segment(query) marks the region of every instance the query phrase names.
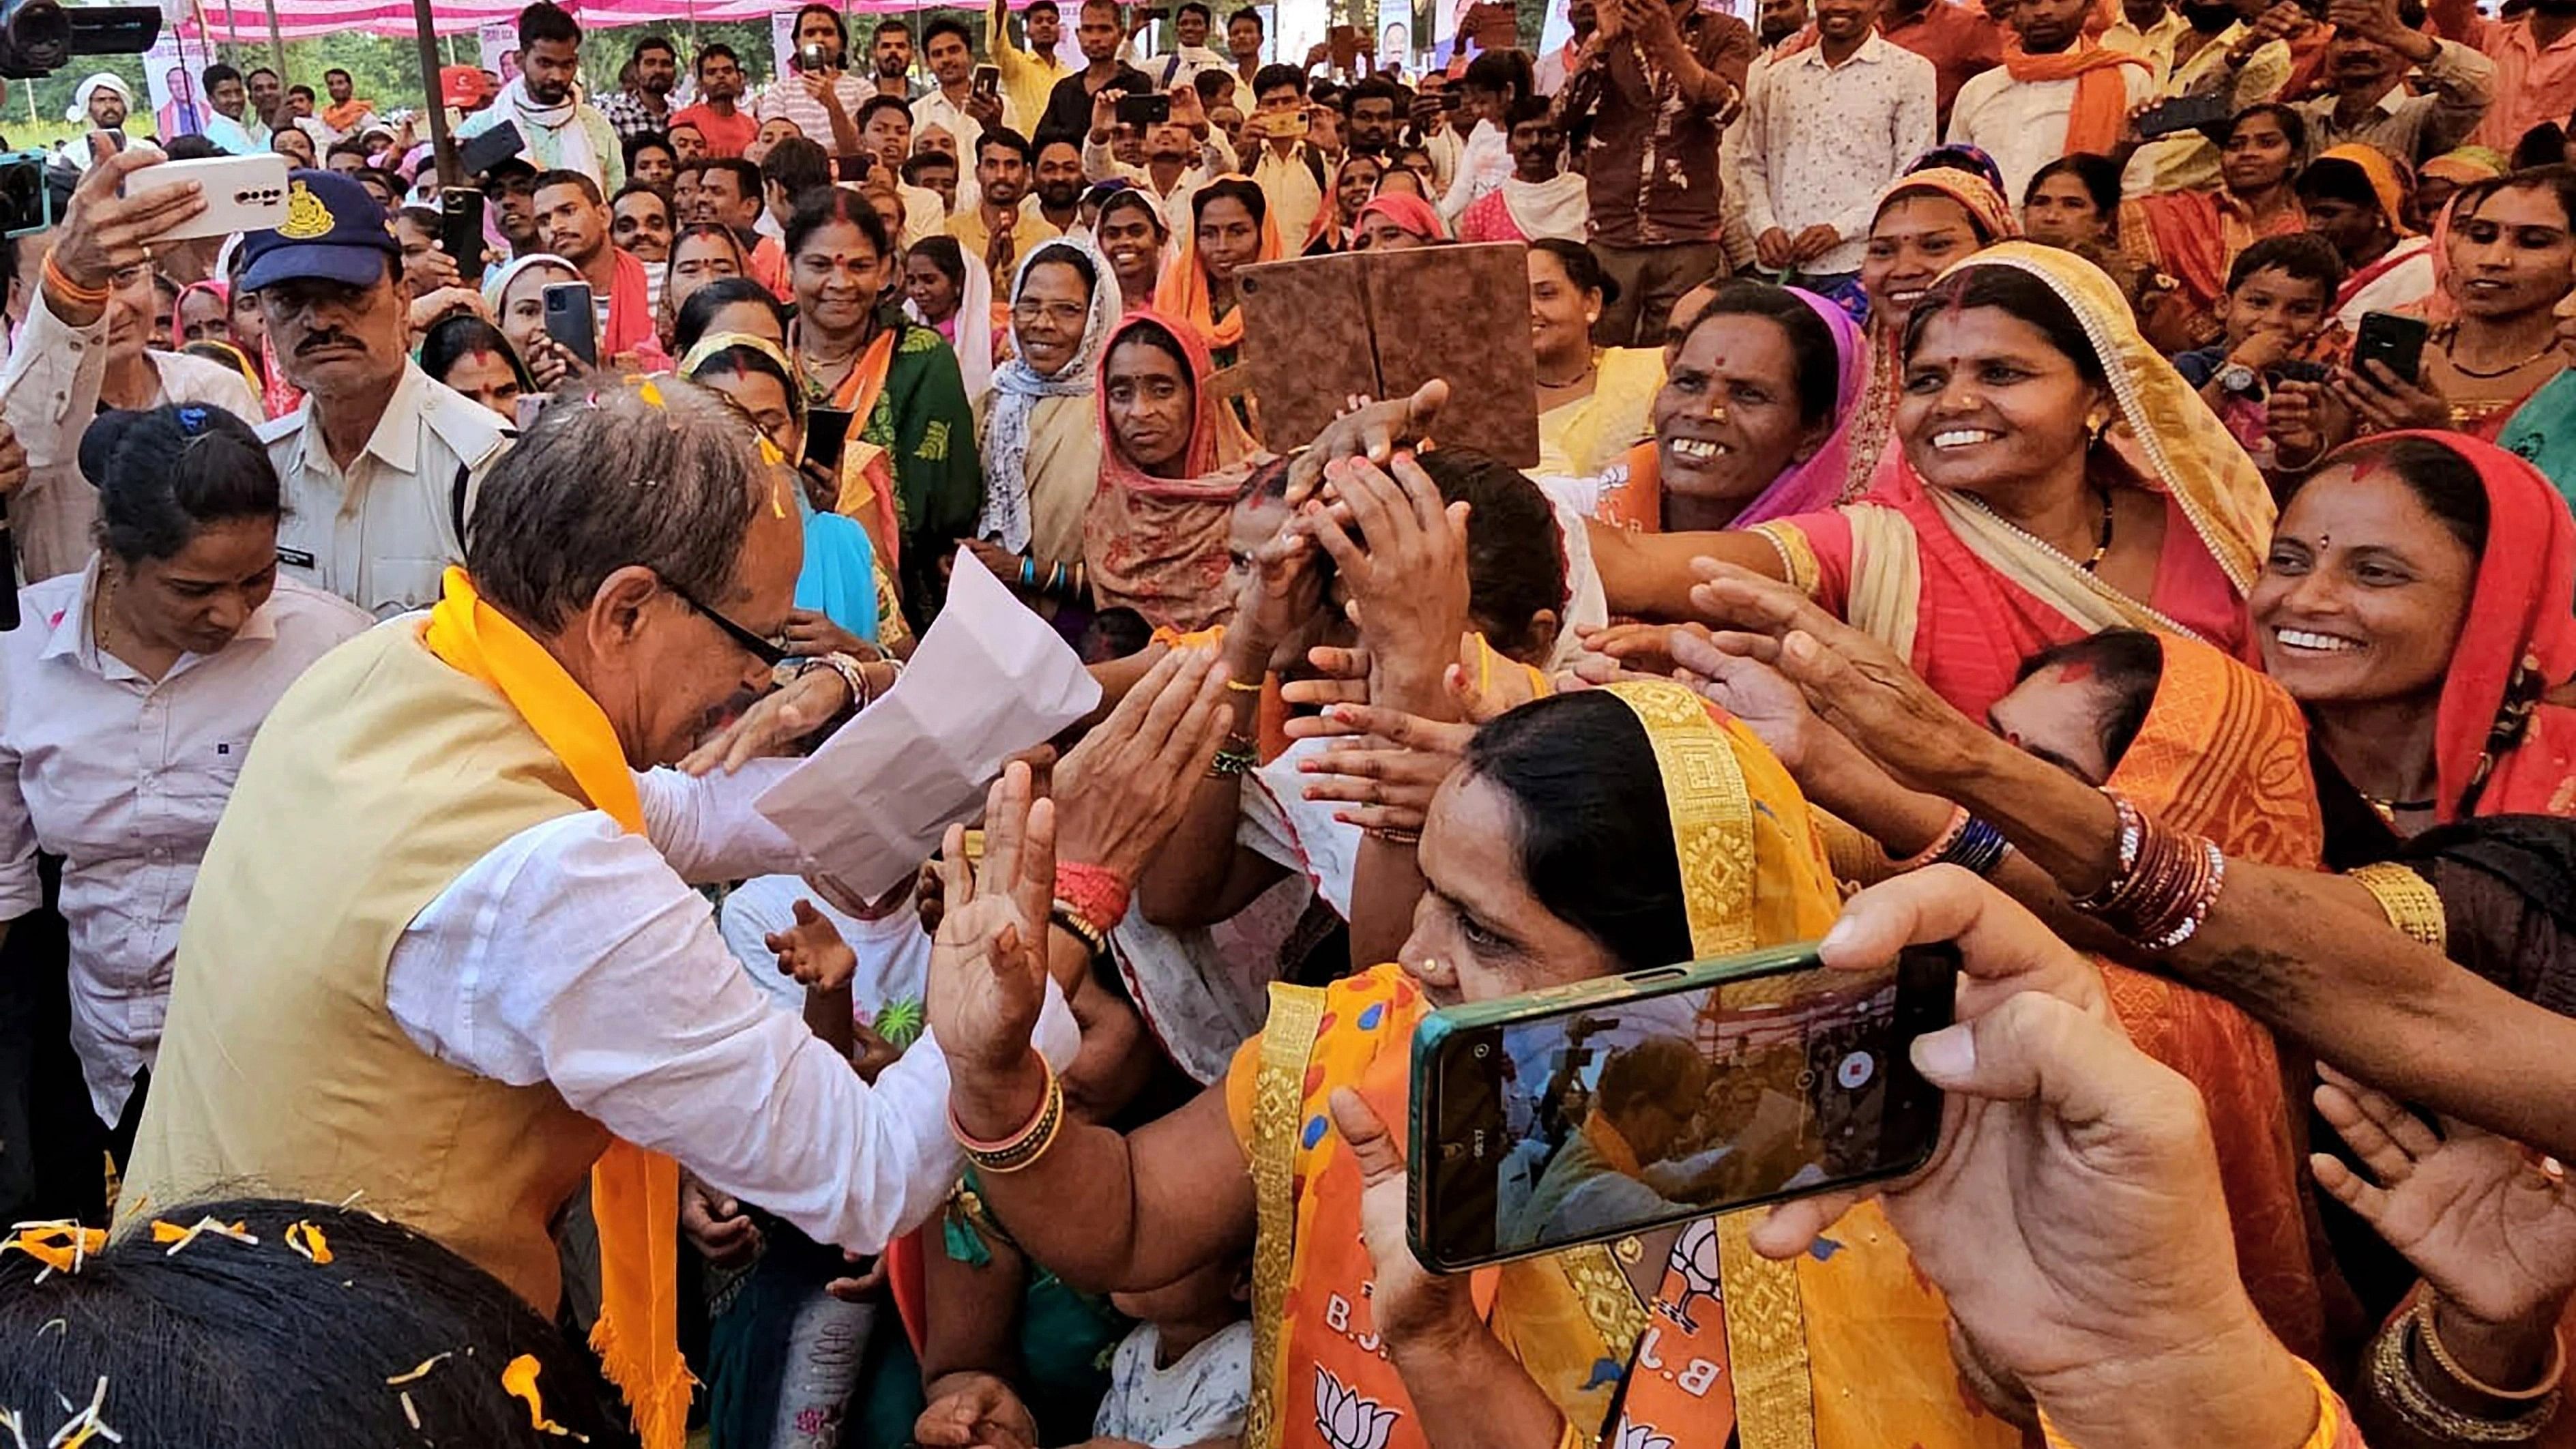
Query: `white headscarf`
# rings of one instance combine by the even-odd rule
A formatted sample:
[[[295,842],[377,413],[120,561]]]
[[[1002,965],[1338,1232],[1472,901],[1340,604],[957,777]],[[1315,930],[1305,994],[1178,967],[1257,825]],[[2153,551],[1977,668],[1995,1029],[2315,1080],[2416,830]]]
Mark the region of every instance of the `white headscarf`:
[[[65,121],[77,124],[86,124],[89,99],[96,89],[103,86],[112,90],[122,99],[130,112],[134,104],[133,93],[128,83],[112,72],[101,71],[92,74],[80,82],[73,90],[71,103],[65,113]]]
[[[1030,541],[1029,485],[1025,473],[1033,410],[1040,398],[1087,396],[1095,391],[1098,355],[1123,311],[1123,300],[1112,269],[1087,236],[1067,236],[1046,240],[1022,259],[1014,279],[1013,300],[1015,305],[1034,265],[1060,252],[1076,253],[1087,261],[1094,279],[1085,328],[1074,354],[1058,371],[1043,375],[1028,364],[1015,316],[1012,326],[1014,356],[994,372],[984,448],[986,496],[978,531],[1014,553],[1025,553]],[[969,271],[980,271],[970,260]]]
[[[965,253],[962,246],[958,305],[951,322],[952,341],[966,395],[971,400],[982,395],[993,379],[991,282],[988,268],[981,257]],[[932,325],[908,297],[903,304],[905,314],[918,324]]]

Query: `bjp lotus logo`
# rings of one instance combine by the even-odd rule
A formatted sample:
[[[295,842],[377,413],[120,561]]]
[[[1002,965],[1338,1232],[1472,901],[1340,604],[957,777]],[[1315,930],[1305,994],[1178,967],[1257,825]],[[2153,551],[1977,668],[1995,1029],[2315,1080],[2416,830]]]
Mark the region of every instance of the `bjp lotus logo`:
[[[1694,1298],[1719,1299],[1721,1280],[1720,1247],[1714,1219],[1700,1219],[1687,1226],[1675,1242],[1668,1263],[1671,1272],[1680,1279],[1683,1290],[1676,1301],[1663,1306],[1684,1329],[1693,1333],[1700,1331],[1688,1312]]]
[[[1331,1449],[1382,1449],[1401,1412],[1360,1396],[1342,1383],[1328,1370],[1318,1367],[1316,1371],[1315,1396],[1318,1429]]]
[[[1669,1436],[1659,1435],[1652,1425],[1631,1422],[1623,1414],[1614,1442],[1614,1449],[1673,1449],[1674,1440]]]

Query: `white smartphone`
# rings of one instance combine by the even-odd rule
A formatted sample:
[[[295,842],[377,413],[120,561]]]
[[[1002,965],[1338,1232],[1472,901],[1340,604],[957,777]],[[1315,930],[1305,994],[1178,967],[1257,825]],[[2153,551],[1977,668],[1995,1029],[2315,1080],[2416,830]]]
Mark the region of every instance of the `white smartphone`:
[[[165,240],[181,240],[276,228],[286,220],[290,159],[277,152],[164,162],[138,170],[128,177],[123,190],[128,197],[194,180],[202,186],[207,208],[199,215],[162,234]]]

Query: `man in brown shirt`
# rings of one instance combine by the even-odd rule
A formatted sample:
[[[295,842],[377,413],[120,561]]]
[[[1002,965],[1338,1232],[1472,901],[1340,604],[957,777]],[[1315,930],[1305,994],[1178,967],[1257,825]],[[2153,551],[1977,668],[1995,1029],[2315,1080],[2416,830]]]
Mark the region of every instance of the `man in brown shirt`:
[[[1603,346],[1627,346],[1641,337],[1659,345],[1666,315],[1680,295],[1723,271],[1718,165],[1719,129],[1735,114],[1757,41],[1743,20],[1701,9],[1695,0],[1598,0],[1599,28],[1559,98],[1560,116],[1572,135],[1589,135],[1583,154],[1595,251],[1619,288],[1619,298],[1605,307],[1594,335]]]

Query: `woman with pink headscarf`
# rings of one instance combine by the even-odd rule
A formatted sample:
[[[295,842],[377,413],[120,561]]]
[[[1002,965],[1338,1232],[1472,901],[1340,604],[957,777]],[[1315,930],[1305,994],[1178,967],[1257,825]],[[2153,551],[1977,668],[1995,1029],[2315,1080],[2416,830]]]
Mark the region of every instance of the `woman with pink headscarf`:
[[[1850,435],[1868,379],[1868,349],[1861,329],[1841,307],[1808,291],[1738,280],[1721,285],[1676,343],[1665,380],[1651,407],[1654,438],[1634,449],[1606,482],[1596,513],[1603,521],[1642,532],[1724,529],[1831,507],[1839,500],[1850,464]]]

